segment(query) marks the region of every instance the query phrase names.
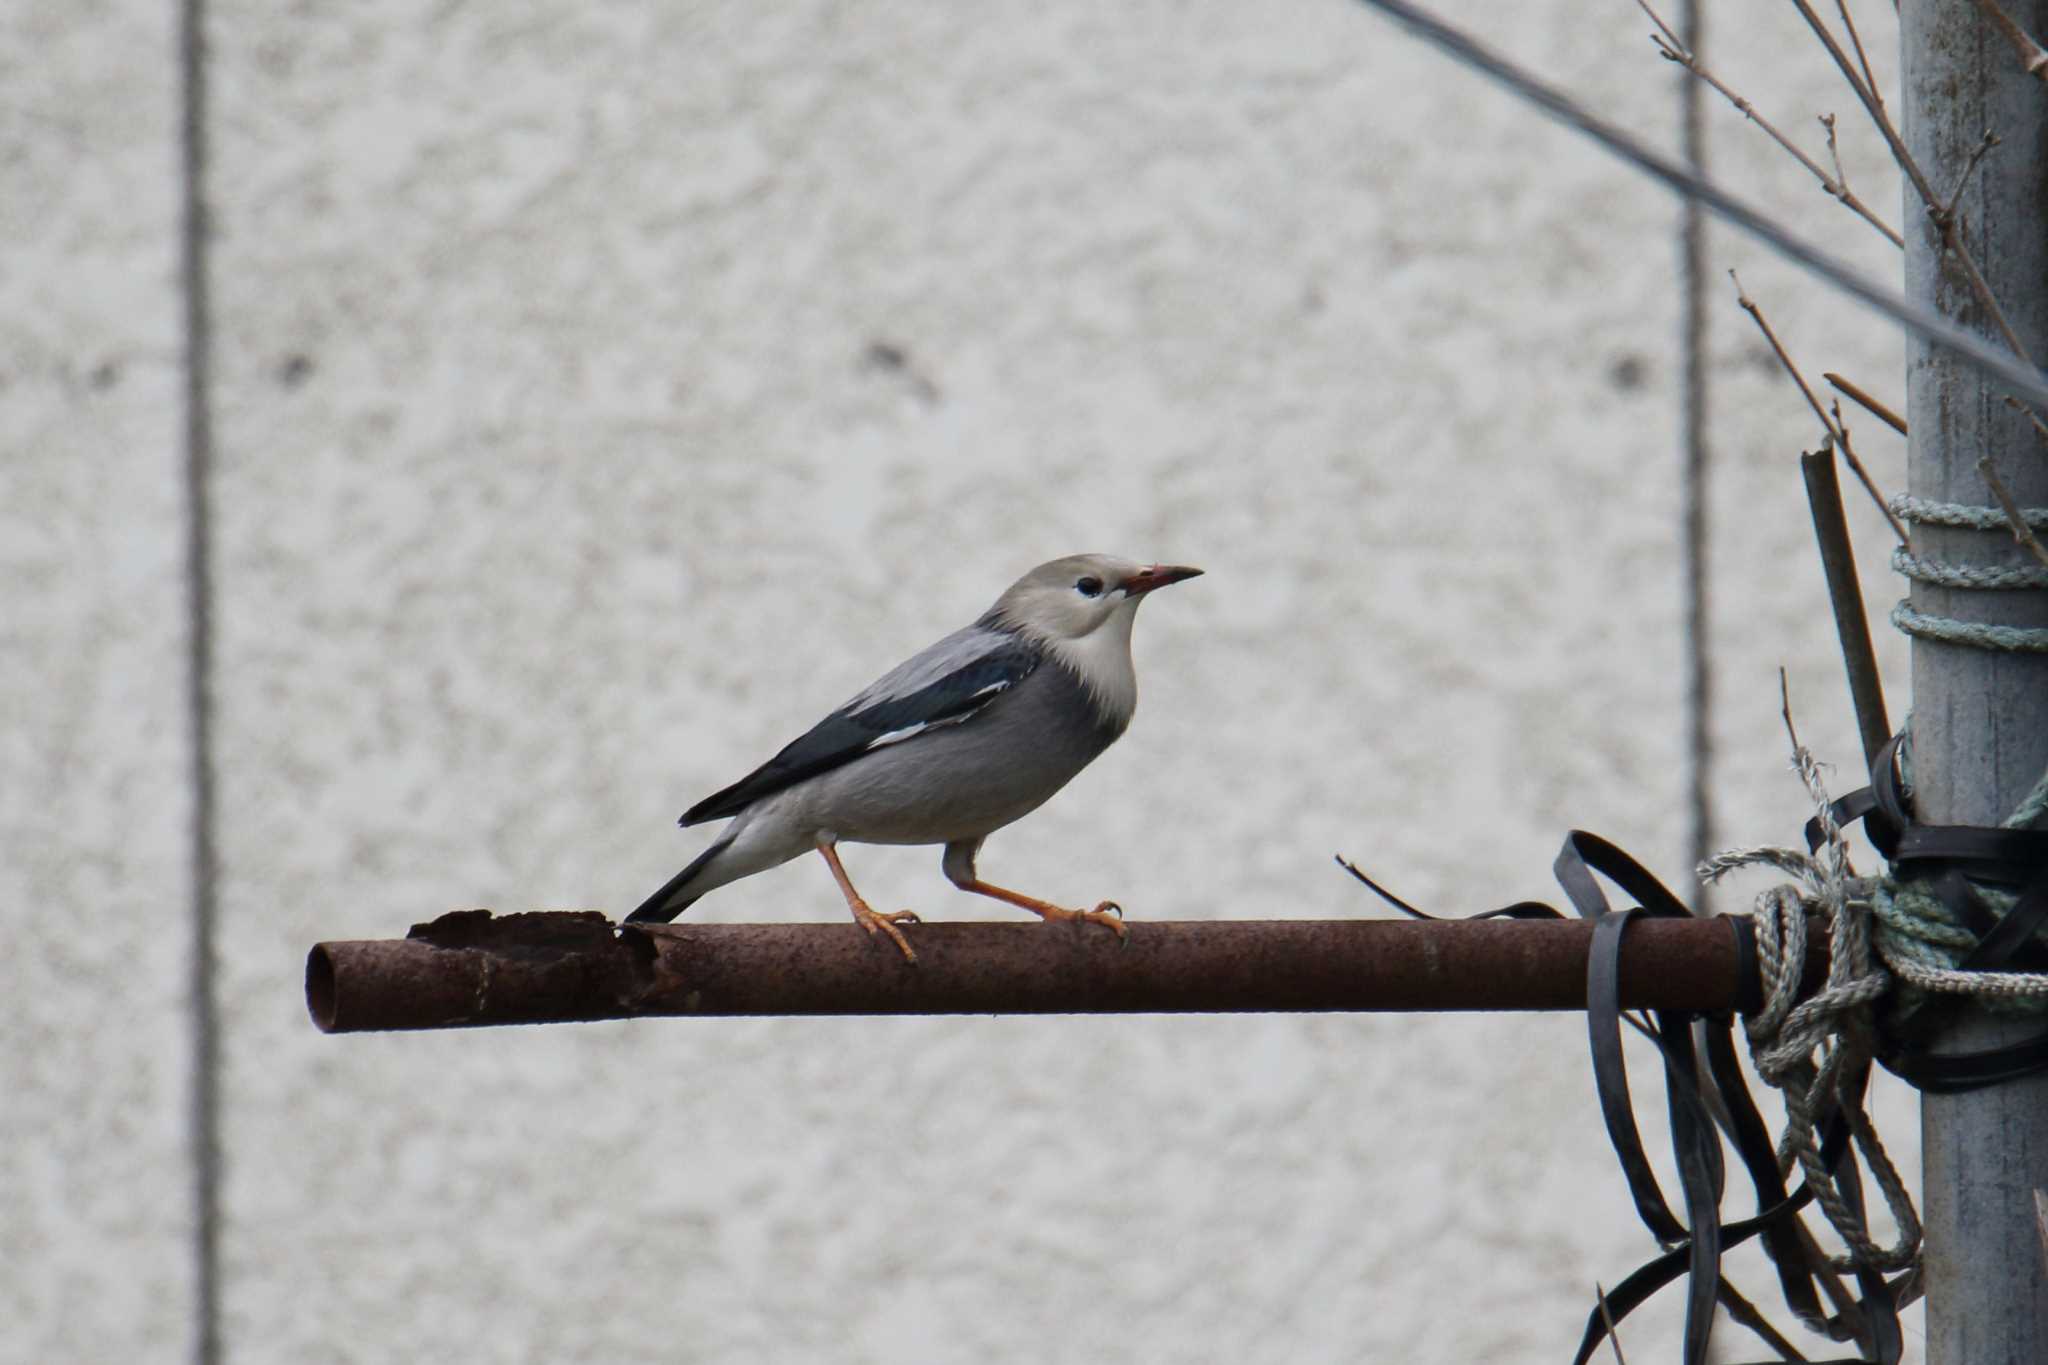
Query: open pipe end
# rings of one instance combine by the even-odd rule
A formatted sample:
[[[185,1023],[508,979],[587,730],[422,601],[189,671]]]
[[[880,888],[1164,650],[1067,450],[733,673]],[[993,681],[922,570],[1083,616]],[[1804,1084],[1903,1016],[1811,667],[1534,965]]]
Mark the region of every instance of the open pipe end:
[[[321,1031],[331,1033],[335,1031],[336,1017],[335,966],[325,944],[316,944],[309,952],[306,969],[306,1000],[312,1020]]]

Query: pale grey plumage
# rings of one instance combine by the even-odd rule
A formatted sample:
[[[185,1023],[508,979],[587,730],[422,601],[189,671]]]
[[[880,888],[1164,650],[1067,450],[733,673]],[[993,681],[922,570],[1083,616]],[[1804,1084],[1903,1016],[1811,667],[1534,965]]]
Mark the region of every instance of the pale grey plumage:
[[[1072,913],[978,882],[973,854],[988,834],[1038,808],[1123,733],[1136,706],[1136,687],[1129,649],[1131,620],[1144,593],[1200,571],[1083,554],[1049,562],[1020,578],[976,623],[950,634],[885,674],[751,774],[692,808],[681,823],[735,817],[721,838],[631,914],[632,921],[669,920],[706,892],[820,848],[839,873],[835,843],[946,844],[945,872],[956,883],[1059,918]],[[841,874],[850,907],[869,930],[884,929],[915,959],[892,924],[878,925]]]

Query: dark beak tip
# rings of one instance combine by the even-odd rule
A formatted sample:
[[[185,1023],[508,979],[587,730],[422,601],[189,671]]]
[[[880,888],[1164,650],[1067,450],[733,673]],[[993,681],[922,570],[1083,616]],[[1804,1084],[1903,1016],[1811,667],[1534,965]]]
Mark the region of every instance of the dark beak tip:
[[[1128,582],[1127,587],[1141,594],[1203,575],[1202,569],[1191,566],[1156,564],[1145,567]]]

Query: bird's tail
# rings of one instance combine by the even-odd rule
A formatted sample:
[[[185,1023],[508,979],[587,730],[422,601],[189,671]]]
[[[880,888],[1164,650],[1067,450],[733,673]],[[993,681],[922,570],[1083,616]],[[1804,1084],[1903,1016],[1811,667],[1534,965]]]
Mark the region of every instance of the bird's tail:
[[[692,891],[690,888],[715,858],[731,844],[734,833],[730,832],[709,847],[634,910],[627,918],[628,922],[668,922],[673,920],[711,888]]]

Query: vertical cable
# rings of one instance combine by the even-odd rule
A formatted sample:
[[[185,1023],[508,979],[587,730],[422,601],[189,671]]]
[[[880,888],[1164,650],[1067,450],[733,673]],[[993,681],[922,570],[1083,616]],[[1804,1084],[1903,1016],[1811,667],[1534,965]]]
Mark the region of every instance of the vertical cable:
[[[1712,765],[1712,680],[1709,599],[1708,485],[1710,466],[1707,399],[1706,222],[1698,200],[1685,199],[1680,224],[1682,401],[1682,570],[1684,577],[1688,835],[1692,865],[1697,866],[1714,850],[1716,839],[1711,801]],[[1683,155],[1689,171],[1704,179],[1707,170],[1701,82],[1682,69],[1676,75],[1680,98]],[[1680,19],[1681,39],[1692,52],[1702,51],[1704,0],[1683,0]],[[1706,892],[1703,887],[1694,899],[1703,911]]]
[[[184,474],[186,501],[187,673],[187,721],[191,771],[191,886],[190,995],[192,1050],[189,1104],[194,1242],[194,1360],[200,1365],[220,1363],[219,1206],[220,1182],[218,1013],[214,970],[218,872],[214,792],[212,551],[209,503],[212,445],[210,401],[211,317],[208,277],[207,171],[204,0],[180,0],[178,38],[181,91],[180,157],[181,207],[179,272],[184,356]]]

